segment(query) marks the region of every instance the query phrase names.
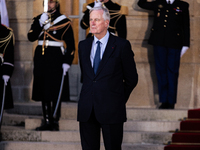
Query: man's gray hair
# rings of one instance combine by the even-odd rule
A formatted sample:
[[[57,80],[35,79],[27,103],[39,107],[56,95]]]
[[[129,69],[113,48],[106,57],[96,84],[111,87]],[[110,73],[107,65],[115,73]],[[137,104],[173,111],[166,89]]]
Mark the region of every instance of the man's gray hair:
[[[103,16],[104,20],[109,20],[110,22],[110,17],[109,10],[103,5],[100,6],[91,8],[90,10],[90,14],[93,10],[103,10]]]

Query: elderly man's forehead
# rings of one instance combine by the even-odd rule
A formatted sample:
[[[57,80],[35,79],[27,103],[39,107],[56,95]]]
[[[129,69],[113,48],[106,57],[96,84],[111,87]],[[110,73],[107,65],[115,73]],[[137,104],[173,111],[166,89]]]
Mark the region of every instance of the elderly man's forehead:
[[[103,14],[103,10],[99,9],[100,10],[95,10],[91,11],[90,16],[93,14],[95,14],[97,16],[102,16]]]

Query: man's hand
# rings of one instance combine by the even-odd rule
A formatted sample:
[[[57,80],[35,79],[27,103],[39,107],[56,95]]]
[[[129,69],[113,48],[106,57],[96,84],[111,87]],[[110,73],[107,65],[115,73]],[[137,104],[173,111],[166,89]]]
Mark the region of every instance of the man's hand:
[[[48,20],[48,14],[47,13],[43,13],[41,16],[39,22],[40,20],[40,24],[41,28],[45,23],[46,25],[45,21]]]
[[[4,83],[7,87],[7,83],[10,78],[11,77],[7,75],[3,75],[2,78],[4,81]]]
[[[70,67],[70,65],[69,65],[65,63],[62,65],[63,71],[64,77],[68,71]]]
[[[180,58],[181,57],[182,57],[185,52],[186,52],[189,47],[185,46],[182,47]]]

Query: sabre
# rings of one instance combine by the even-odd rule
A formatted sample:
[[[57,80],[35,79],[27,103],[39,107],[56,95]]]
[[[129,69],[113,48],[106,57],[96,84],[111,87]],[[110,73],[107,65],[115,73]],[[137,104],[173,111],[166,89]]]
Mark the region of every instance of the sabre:
[[[53,118],[57,117],[56,116],[57,110],[59,105],[62,92],[64,80],[64,73],[62,76],[62,79],[59,93],[57,103],[54,111]]]
[[[5,96],[6,86],[4,81],[3,94],[2,103],[0,117],[0,129],[1,127],[2,121],[4,108]]]
[[[44,12],[47,13],[48,9],[48,0],[44,0]]]

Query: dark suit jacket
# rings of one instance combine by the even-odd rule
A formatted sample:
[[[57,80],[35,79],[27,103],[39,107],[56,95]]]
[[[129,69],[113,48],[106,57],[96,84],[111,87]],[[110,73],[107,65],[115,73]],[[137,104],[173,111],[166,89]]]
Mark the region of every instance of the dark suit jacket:
[[[180,49],[184,46],[190,46],[190,30],[189,9],[189,4],[186,2],[178,0],[175,0],[173,4],[169,5],[167,4],[166,0],[158,0],[151,2],[147,2],[147,0],[139,0],[138,5],[142,8],[155,11],[154,12],[154,21],[149,40],[149,44],[155,45],[164,46],[171,48]]]
[[[78,105],[78,121],[86,122],[89,118],[93,108],[98,121],[103,124],[121,123],[126,121],[126,107],[125,105],[128,99],[130,94],[136,85],[138,81],[138,76],[134,59],[134,54],[131,48],[130,41],[114,36],[110,34],[110,36],[104,53],[98,69],[96,75],[94,74],[90,59],[90,55],[92,44],[94,37],[87,38],[87,39],[79,43],[79,55],[80,65],[82,73],[83,79],[83,84]]]

